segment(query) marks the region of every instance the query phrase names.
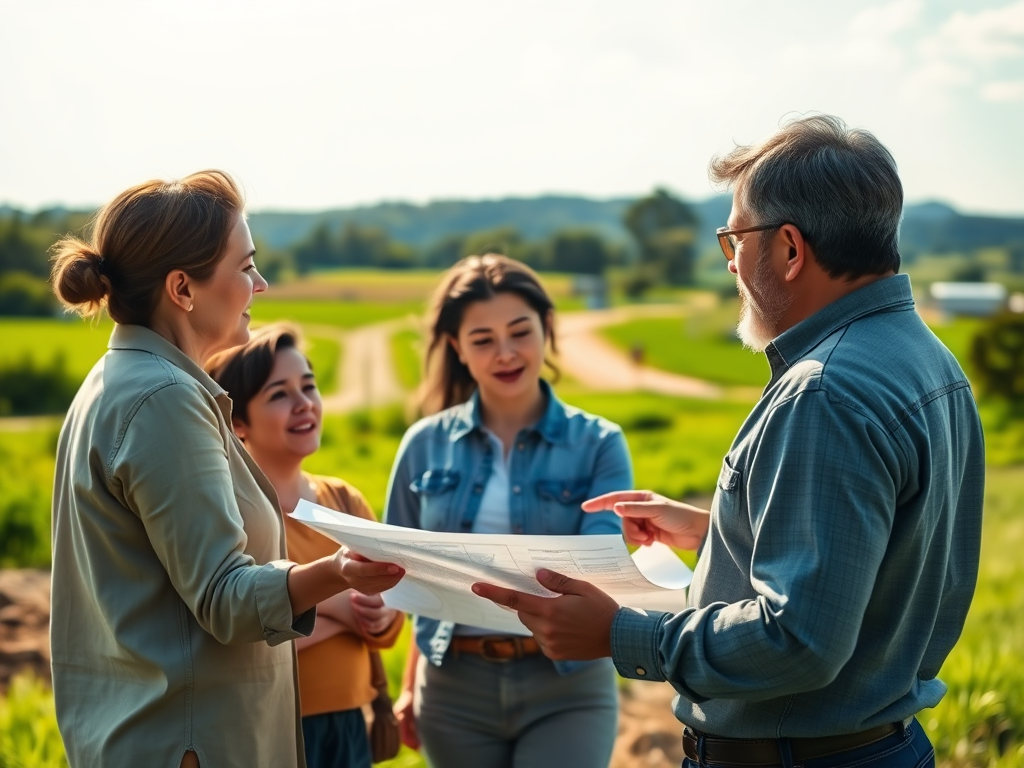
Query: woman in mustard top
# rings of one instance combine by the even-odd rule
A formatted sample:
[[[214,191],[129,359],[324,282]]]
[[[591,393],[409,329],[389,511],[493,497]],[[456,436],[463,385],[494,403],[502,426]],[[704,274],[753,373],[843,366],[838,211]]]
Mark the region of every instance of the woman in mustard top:
[[[341,479],[311,475],[302,471],[302,461],[318,449],[321,435],[321,399],[309,361],[302,352],[299,330],[277,323],[255,331],[247,344],[212,357],[207,367],[214,379],[227,390],[233,401],[233,427],[249,453],[274,485],[283,511],[289,557],[299,563],[310,562],[337,548],[330,539],[288,516],[301,498],[365,519],[377,519],[362,494]],[[311,637],[297,640],[303,734],[308,768],[370,768],[371,758],[362,708],[377,696],[371,681],[370,651],[393,645],[403,623],[403,614],[383,606],[381,598],[350,591],[318,605],[316,629]]]

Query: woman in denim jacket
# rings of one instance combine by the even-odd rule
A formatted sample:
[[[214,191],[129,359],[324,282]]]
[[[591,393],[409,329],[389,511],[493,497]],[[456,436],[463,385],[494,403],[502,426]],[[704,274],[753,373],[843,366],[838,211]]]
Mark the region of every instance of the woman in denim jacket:
[[[391,475],[385,513],[387,523],[433,531],[563,535],[620,533],[622,523],[614,513],[583,514],[580,502],[609,491],[632,487],[631,463],[625,440],[619,426],[560,402],[540,375],[548,346],[556,351],[552,302],[528,266],[494,254],[463,259],[446,274],[435,295],[430,314],[430,340],[420,404],[427,416],[411,427],[403,438]],[[606,658],[597,662],[552,662],[542,655],[534,638],[501,636],[491,630],[416,617],[415,642],[410,649],[401,696],[395,706],[406,745],[422,750],[434,768],[493,766],[607,766],[614,743],[618,704],[613,668]]]

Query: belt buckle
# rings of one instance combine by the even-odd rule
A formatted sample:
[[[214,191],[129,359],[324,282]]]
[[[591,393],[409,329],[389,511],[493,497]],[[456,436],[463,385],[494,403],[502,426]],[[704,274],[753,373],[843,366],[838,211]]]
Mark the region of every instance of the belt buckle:
[[[523,654],[522,646],[518,638],[485,638],[481,640],[480,650],[481,648],[480,656],[487,661],[499,663],[506,663],[511,660],[521,658]],[[513,654],[504,656],[498,655],[495,649],[500,644],[506,643],[511,643],[514,650]]]

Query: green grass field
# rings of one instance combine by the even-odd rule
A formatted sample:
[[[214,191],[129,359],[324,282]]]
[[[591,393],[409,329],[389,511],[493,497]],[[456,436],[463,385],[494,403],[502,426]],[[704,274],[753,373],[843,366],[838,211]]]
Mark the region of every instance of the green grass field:
[[[417,315],[422,313],[423,307],[420,302],[389,303],[297,300],[285,301],[266,299],[256,301],[252,306],[251,314],[255,322],[262,323],[280,320],[288,320],[307,325],[329,326],[341,329],[350,329],[361,325],[388,320],[412,314]]]
[[[391,351],[395,369],[399,382],[405,389],[412,390],[420,383],[421,377],[424,346],[421,334],[413,329],[403,329],[394,334],[391,339]]]
[[[769,365],[763,355],[756,355],[743,348],[731,329],[722,329],[716,325],[709,327],[697,317],[642,318],[603,329],[602,335],[628,354],[637,344],[643,349],[645,365],[725,385],[764,386],[770,377]]]
[[[318,388],[325,393],[333,392],[338,386],[338,367],[343,348],[339,341],[313,335],[306,338],[306,354],[315,373]]]
[[[32,319],[0,318],[0,367],[11,365],[27,356],[41,364],[49,363],[56,355],[63,355],[66,361],[69,374],[79,380],[83,379],[95,363],[106,351],[113,324],[109,319],[94,324],[70,315],[67,319]]]

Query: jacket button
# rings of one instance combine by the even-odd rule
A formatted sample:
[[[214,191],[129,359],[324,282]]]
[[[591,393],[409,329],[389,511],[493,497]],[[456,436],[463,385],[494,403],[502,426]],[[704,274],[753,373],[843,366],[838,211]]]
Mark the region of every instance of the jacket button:
[[[646,671],[643,667],[638,666],[635,671],[637,675],[642,676],[646,676],[647,672]]]
[[[524,450],[525,446],[524,443],[521,442],[517,444],[517,449],[521,451]]]
[[[569,490],[565,488],[562,492],[563,499],[564,498],[569,498],[570,494]]]
[[[520,486],[516,485],[517,486],[514,486],[512,490],[514,494],[518,494],[522,491],[521,490]]]

